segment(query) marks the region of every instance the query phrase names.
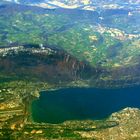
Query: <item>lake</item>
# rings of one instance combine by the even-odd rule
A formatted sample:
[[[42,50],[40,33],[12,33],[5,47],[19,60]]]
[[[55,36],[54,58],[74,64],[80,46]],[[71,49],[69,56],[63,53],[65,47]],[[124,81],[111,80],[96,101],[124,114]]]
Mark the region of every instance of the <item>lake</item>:
[[[32,110],[32,117],[35,122],[41,122],[57,124],[68,120],[85,120],[89,119],[94,120],[104,119],[110,116],[111,114],[127,107],[133,107],[140,108],[140,87],[130,87],[132,88],[116,89],[106,89],[84,88],[71,88],[63,89],[52,91],[44,91],[39,94],[41,94],[39,99],[33,101],[31,106]]]

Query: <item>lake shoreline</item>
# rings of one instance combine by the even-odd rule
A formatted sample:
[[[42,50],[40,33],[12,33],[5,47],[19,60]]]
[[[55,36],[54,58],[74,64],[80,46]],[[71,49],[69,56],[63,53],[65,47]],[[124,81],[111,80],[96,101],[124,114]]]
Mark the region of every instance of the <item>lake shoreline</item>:
[[[112,113],[117,112],[127,107],[136,107],[140,108],[140,106],[138,98],[140,95],[137,93],[139,92],[135,93],[132,92],[139,91],[140,90],[140,86],[136,86],[136,87],[120,89],[106,89],[86,88],[71,88],[61,89],[50,91],[46,91],[40,92],[40,97],[36,100],[33,101],[31,106],[32,110],[32,115],[33,121],[37,122],[37,118],[34,116],[39,110],[43,113],[45,113],[45,114],[42,114],[44,116],[43,118],[45,120],[45,115],[46,114],[46,117],[50,115],[50,116],[55,118],[56,120],[57,113],[55,112],[62,112],[58,114],[58,118],[62,121],[59,122],[63,122],[67,120],[66,117],[69,120],[84,120],[82,116],[86,116],[85,120],[86,119],[97,120],[104,119],[110,116]],[[93,107],[93,114],[90,111],[92,105]],[[73,116],[77,113],[78,117],[77,119]],[[97,113],[97,117],[93,117],[92,115]],[[88,93],[83,93],[83,91],[88,92],[86,91],[91,91]],[[68,99],[71,101],[66,101],[64,100]],[[78,111],[74,111],[74,109],[78,109]],[[72,102],[76,104],[75,105],[71,104]],[[111,102],[114,103],[114,105],[111,105]],[[81,112],[80,108],[84,109]],[[70,119],[71,114],[72,115],[72,119]],[[75,93],[71,93],[69,92],[73,92],[76,91]],[[106,114],[102,115],[102,113],[103,112]],[[86,115],[90,115],[89,116],[88,118]],[[126,92],[127,90],[128,94],[124,92]],[[92,101],[96,102],[97,103],[92,103],[94,102]],[[48,106],[50,107],[48,109],[47,105]],[[94,108],[98,108],[97,110]],[[63,118],[62,120],[59,118]],[[133,93],[133,96],[132,97],[132,93]],[[40,107],[37,106],[38,104]],[[81,114],[82,112],[82,115],[78,115]],[[94,93],[91,92],[94,91]],[[91,99],[94,99],[93,101]],[[60,110],[60,111],[57,110],[61,109]],[[62,115],[65,114],[65,116]],[[86,101],[87,103],[84,102]],[[32,104],[37,104],[35,105]],[[73,108],[70,107],[72,106]],[[45,110],[46,112],[43,111]],[[47,113],[48,110],[48,115]],[[41,122],[43,121],[38,121]]]

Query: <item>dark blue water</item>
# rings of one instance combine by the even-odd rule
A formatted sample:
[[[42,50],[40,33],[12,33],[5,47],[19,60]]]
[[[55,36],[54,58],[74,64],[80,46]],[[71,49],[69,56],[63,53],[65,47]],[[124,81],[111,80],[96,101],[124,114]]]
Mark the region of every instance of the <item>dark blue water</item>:
[[[135,107],[140,108],[140,87],[132,87],[134,88],[116,89],[107,89],[79,88],[75,88],[63,89],[55,91],[41,92],[41,97],[37,100],[33,101],[32,106],[32,116],[35,122],[40,122],[55,123],[59,123],[63,122],[67,120],[73,120],[100,119],[104,119],[106,118],[113,113],[127,107]]]

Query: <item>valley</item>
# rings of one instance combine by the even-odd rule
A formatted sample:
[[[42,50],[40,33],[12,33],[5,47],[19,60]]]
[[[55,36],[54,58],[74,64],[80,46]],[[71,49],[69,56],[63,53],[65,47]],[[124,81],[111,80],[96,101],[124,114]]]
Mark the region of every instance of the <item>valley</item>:
[[[95,4],[91,1],[81,1],[77,0],[66,3],[66,1],[47,1],[46,4],[50,6],[44,7],[44,0],[37,3],[32,1],[27,2],[23,0],[21,1],[12,1],[13,3],[3,0],[0,4],[0,139],[20,140],[31,139],[36,140],[40,139],[45,140],[51,140],[55,139],[64,140],[104,140],[112,140],[140,139],[140,129],[139,125],[140,121],[139,99],[138,94],[133,94],[139,92],[140,80],[140,27],[139,1],[134,2],[130,1],[126,3],[122,3],[118,0],[115,3],[103,1],[98,5],[98,0]],[[67,100],[64,102],[68,103],[67,99],[69,99],[69,103],[73,102],[75,98],[78,98],[82,100],[87,98],[87,104],[91,104],[91,107],[87,106],[86,110],[83,110],[84,113],[90,109],[94,112],[95,106],[100,107],[100,101],[102,105],[107,97],[107,103],[114,102],[114,105],[110,105],[112,108],[124,103],[130,99],[134,99],[135,105],[126,104],[122,107],[109,113],[105,118],[99,119],[89,118],[85,114],[85,118],[80,119],[76,117],[73,119],[69,118],[55,124],[47,122],[38,122],[33,120],[32,104],[36,101],[38,103],[41,97],[41,91],[46,92],[46,101],[53,92],[69,89],[77,88],[77,90],[72,90],[70,96],[68,94],[65,98],[59,97],[53,97],[52,104],[55,105],[61,98]],[[95,89],[102,90],[101,94],[104,95],[105,91],[109,91],[105,97],[100,96],[95,101],[95,94],[100,95],[100,92],[98,92],[88,98],[88,94],[84,97],[81,92],[77,97],[75,95],[80,88],[92,89],[96,91]],[[60,106],[60,112],[63,111],[63,107],[67,107],[66,112],[71,105],[73,108],[72,113],[77,108],[78,102],[73,106],[71,104]],[[130,90],[133,98],[126,96],[124,100],[125,88],[129,94]],[[41,110],[40,106],[36,106],[35,111]],[[115,97],[115,91],[119,94]],[[50,111],[54,114],[54,109]],[[113,100],[118,98],[117,102]],[[120,103],[121,96],[123,99]],[[121,92],[117,91],[121,88]],[[94,105],[97,100],[98,102]]]

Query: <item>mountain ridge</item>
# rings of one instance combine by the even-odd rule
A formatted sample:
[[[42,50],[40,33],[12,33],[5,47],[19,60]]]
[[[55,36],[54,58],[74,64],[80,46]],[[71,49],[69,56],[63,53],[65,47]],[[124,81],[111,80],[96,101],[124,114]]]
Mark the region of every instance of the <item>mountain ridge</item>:
[[[29,1],[25,0],[2,0],[6,2],[11,2],[13,3],[29,5],[33,6],[37,6],[45,8],[55,8],[59,7],[66,8],[74,9],[75,8],[86,7],[86,9],[92,10],[94,9],[94,5],[98,5],[100,7],[107,5],[110,5],[111,8],[116,7],[119,5],[136,5],[140,4],[140,0],[114,0],[116,1],[110,0],[68,0],[70,1],[66,0],[27,0]]]

